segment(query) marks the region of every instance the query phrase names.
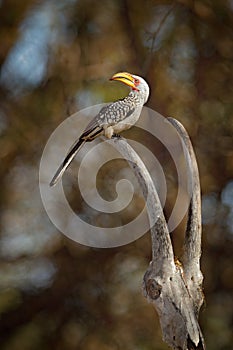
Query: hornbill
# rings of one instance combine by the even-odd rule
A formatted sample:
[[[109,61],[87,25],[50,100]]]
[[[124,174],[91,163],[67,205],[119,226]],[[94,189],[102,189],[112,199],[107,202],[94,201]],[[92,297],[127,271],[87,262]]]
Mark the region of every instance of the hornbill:
[[[143,105],[147,102],[149,95],[149,87],[146,81],[139,76],[124,72],[114,74],[110,80],[117,80],[129,86],[131,91],[127,97],[116,101],[102,108],[100,111],[87,126],[85,130],[71,148],[64,160],[56,172],[50,183],[50,186],[54,186],[61,178],[67,168],[77,153],[84,144],[86,142],[93,141],[97,136],[103,135],[109,139],[119,134],[121,131],[126,130],[136,123],[140,115]]]

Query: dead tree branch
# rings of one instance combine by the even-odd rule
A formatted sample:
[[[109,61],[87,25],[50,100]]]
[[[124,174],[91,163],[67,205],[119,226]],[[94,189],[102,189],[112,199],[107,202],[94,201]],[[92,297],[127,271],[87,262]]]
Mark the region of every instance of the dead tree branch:
[[[201,240],[201,220],[200,197],[200,188],[198,171],[195,156],[188,134],[182,125],[176,120],[172,118],[168,118],[165,122],[170,122],[175,128],[183,143],[190,171],[190,175],[193,186],[193,191],[189,209],[188,220],[184,245],[183,264],[175,262],[173,250],[168,228],[159,199],[156,189],[150,175],[141,159],[128,143],[123,138],[113,140],[114,146],[123,156],[128,162],[135,174],[142,189],[144,197],[146,201],[149,219],[151,227],[152,251],[152,260],[144,276],[143,287],[144,293],[148,301],[153,304],[159,315],[164,341],[166,341],[171,348],[178,350],[192,350],[196,349],[201,350],[205,349],[203,337],[198,322],[198,316],[200,308],[203,302],[202,283],[202,274],[200,270]]]

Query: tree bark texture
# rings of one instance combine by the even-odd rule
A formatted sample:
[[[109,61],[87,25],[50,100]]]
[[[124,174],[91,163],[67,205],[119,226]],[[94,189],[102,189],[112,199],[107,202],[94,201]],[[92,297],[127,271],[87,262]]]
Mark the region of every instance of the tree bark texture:
[[[175,259],[171,240],[168,228],[156,189],[150,175],[141,159],[124,138],[113,139],[114,146],[128,162],[137,177],[145,199],[151,228],[152,252],[152,260],[144,276],[143,283],[143,288],[144,294],[148,301],[151,302],[157,311],[159,317],[164,341],[173,349],[182,350],[192,350],[196,349],[201,350],[205,349],[204,341],[198,321],[198,316],[204,297],[202,290],[202,285],[203,277],[200,268],[201,246],[201,210],[200,187],[198,170],[195,156],[193,148],[187,132],[181,123],[172,118],[168,118],[163,121],[172,124],[176,130],[182,142],[189,171],[189,175],[193,189],[188,214],[187,224],[183,248],[183,254],[181,262]]]

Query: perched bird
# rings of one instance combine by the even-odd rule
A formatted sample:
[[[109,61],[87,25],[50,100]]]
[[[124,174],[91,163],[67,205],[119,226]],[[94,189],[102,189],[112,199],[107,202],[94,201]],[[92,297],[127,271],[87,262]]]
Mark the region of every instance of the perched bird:
[[[147,102],[149,95],[149,87],[146,81],[142,78],[136,75],[124,72],[117,73],[109,80],[116,80],[125,84],[131,88],[131,90],[128,96],[120,100],[118,100],[102,108],[100,111],[87,126],[86,128],[79,138],[74,144],[55,174],[49,185],[53,186],[58,182],[73,159],[84,143],[94,140],[97,136],[103,135],[110,139],[112,137],[117,136],[121,131],[129,129],[132,125],[136,123],[140,115],[143,105]]]

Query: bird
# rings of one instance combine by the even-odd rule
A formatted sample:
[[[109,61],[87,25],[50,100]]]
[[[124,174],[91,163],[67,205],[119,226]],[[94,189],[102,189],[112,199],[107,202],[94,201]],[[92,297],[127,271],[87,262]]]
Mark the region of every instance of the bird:
[[[75,142],[66,156],[62,163],[57,170],[50,183],[50,187],[55,186],[61,178],[68,167],[78,152],[85,143],[85,142],[89,142],[102,135],[109,139],[113,137],[120,137],[119,133],[130,128],[130,127],[136,123],[140,116],[143,105],[147,102],[149,96],[150,90],[148,83],[140,76],[124,72],[120,72],[113,75],[110,80],[122,82],[130,88],[129,94],[124,98],[111,103],[103,107],[87,126],[79,138]]]

